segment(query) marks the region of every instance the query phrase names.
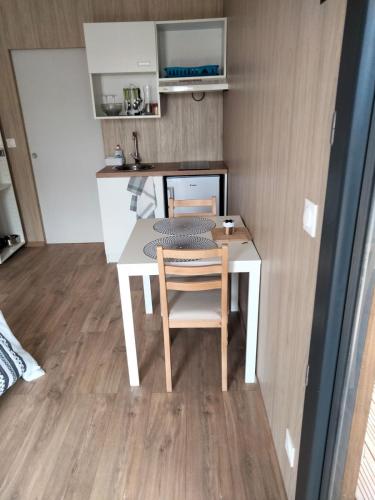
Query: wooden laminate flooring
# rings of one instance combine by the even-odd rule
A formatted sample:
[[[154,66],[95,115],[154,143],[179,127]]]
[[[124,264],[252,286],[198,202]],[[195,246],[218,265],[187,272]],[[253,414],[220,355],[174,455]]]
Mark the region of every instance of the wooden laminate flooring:
[[[165,392],[162,334],[156,282],[153,287],[155,312],[152,316],[145,316],[140,280],[133,279],[133,301],[141,381],[141,388],[129,388],[116,270],[116,265],[106,265],[102,244],[57,245],[24,249],[0,267],[0,307],[15,334],[46,370],[46,376],[32,383],[20,381],[0,399],[0,500],[133,500],[207,500],[226,499],[283,500],[285,495],[261,397],[256,386],[244,384],[244,338],[237,315],[231,316],[229,354],[229,392],[224,394],[220,391],[219,336],[216,331],[182,330],[173,332],[172,359],[174,390],[171,395]]]

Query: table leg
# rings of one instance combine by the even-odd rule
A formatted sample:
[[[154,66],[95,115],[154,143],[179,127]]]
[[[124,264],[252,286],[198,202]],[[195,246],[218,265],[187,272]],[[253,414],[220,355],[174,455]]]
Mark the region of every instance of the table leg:
[[[144,275],[143,277],[142,275],[143,281],[144,300],[145,302],[145,310],[146,314],[153,314],[152,294],[151,287],[151,277],[148,275]]]
[[[239,274],[237,273],[231,273],[231,304],[230,311],[235,312],[239,311],[239,305],[238,301],[239,297]]]
[[[139,378],[137,356],[135,339],[133,315],[131,295],[129,276],[118,269],[119,283],[124,332],[126,351],[130,386],[139,386]]]
[[[256,383],[256,370],[257,341],[258,321],[259,303],[260,281],[260,265],[249,273],[248,301],[247,320],[246,347],[245,378],[245,383]]]

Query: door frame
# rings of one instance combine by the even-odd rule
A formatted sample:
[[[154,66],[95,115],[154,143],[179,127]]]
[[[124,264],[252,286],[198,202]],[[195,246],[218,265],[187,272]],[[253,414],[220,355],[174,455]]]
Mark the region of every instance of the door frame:
[[[330,158],[317,280],[309,359],[309,379],[306,387],[297,482],[296,499],[309,500],[328,499],[329,479],[332,469],[332,463],[335,447],[343,380],[342,374],[346,372],[351,330],[354,319],[365,242],[367,223],[369,218],[375,166],[366,161],[368,150],[374,98],[375,80],[375,0],[348,0],[337,91],[335,135]]]

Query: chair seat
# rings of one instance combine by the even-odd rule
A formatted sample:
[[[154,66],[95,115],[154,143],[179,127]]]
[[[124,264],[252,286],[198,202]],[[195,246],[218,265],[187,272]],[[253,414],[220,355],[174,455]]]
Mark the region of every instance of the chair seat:
[[[212,320],[217,321],[221,320],[221,290],[210,290],[208,291],[187,292],[175,291],[169,292],[169,319],[176,321],[199,321],[203,320],[210,321]]]

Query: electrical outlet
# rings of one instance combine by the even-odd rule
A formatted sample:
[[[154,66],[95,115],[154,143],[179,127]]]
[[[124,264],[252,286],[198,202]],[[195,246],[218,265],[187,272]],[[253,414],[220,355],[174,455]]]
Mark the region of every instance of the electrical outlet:
[[[288,458],[289,463],[291,468],[295,467],[294,466],[295,458],[295,450],[290,433],[289,429],[287,427],[286,432],[285,443],[285,447]]]
[[[16,148],[16,142],[14,138],[7,138],[6,141],[7,147],[10,148]]]
[[[303,228],[311,237],[315,238],[316,234],[316,230],[318,215],[318,206],[308,199],[305,199],[304,211],[303,216]]]

